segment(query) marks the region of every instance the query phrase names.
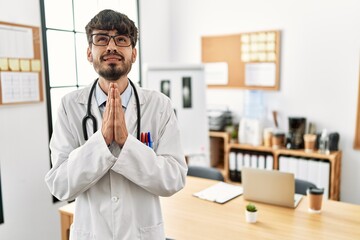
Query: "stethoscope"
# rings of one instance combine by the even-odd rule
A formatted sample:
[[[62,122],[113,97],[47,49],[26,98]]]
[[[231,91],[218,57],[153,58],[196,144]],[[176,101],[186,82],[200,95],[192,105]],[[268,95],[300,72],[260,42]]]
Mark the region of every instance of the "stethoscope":
[[[86,124],[88,120],[91,120],[93,125],[93,132],[95,133],[97,130],[97,122],[96,118],[92,115],[91,110],[91,101],[98,79],[96,79],[91,88],[90,93],[88,99],[86,115],[84,117],[82,121],[82,127],[85,141],[86,140],[88,140],[87,128]],[[137,112],[137,137],[140,141],[140,125],[141,121],[140,108],[140,103],[137,91],[135,86],[132,81],[128,79],[130,84],[132,87],[135,95]]]

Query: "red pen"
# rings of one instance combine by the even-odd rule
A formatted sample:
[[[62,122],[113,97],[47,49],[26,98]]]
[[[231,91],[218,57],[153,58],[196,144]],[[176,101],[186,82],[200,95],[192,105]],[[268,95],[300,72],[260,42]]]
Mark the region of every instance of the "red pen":
[[[143,135],[145,135],[142,131],[141,136],[141,142],[144,143],[145,143],[145,136]]]
[[[145,140],[144,142],[148,147],[148,135],[145,133],[144,132],[145,138],[144,136]]]

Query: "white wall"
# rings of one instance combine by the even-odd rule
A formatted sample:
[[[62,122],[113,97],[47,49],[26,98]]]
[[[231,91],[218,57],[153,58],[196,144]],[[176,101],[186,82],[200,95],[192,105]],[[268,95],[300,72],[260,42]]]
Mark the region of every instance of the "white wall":
[[[360,204],[360,152],[352,149],[355,130],[360,56],[360,16],[357,12],[360,8],[360,2],[356,0],[334,0],[330,1],[324,0],[313,1],[263,0],[171,0],[170,9],[151,4],[144,0],[140,4],[146,4],[148,11],[141,11],[142,28],[149,32],[158,30],[158,26],[162,27],[164,22],[168,22],[169,26],[160,37],[157,42],[152,41],[151,48],[144,47],[142,53],[144,57],[142,62],[160,61],[154,56],[164,56],[162,60],[181,63],[201,63],[201,36],[227,34],[268,30],[281,30],[282,34],[281,45],[281,77],[280,92],[264,92],[269,121],[272,110],[278,110],[280,127],[287,131],[287,116],[304,116],[309,121],[316,123],[319,130],[326,128],[330,131],[336,131],[340,133],[340,148],[343,152],[341,178],[341,200],[354,203]],[[245,90],[228,90],[210,89],[207,96],[208,104],[216,104],[227,105],[241,117],[243,113],[244,97]],[[147,36],[142,35],[143,46],[149,40]],[[169,43],[170,39],[170,56],[166,55]],[[159,13],[163,20],[153,16]],[[167,30],[171,35],[168,40]]]
[[[53,204],[51,195],[44,182],[44,177],[50,166],[48,144],[48,133],[46,107],[45,102],[31,104],[22,104],[10,106],[0,106],[0,165],[3,203],[4,217],[5,223],[0,225],[0,239],[5,240],[21,240],[25,239],[32,240],[55,240],[60,239],[60,220],[58,209],[63,203]],[[34,26],[40,26],[40,9],[38,0],[14,0],[10,1],[0,0],[0,21],[9,22]]]
[[[170,21],[171,18],[170,13],[170,0],[139,0],[140,4],[139,8],[140,14],[140,21],[139,34],[141,41],[141,59],[142,63],[167,63],[170,59],[172,46],[170,36],[171,38],[170,29],[171,28]]]

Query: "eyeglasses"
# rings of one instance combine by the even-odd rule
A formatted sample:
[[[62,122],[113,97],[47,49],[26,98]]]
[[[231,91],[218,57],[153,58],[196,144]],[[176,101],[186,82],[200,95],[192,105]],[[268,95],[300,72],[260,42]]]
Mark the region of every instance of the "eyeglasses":
[[[126,35],[120,35],[110,36],[106,34],[93,34],[91,35],[92,39],[92,43],[96,46],[107,46],[112,38],[113,39],[116,46],[123,47],[127,47],[131,45],[131,39]]]

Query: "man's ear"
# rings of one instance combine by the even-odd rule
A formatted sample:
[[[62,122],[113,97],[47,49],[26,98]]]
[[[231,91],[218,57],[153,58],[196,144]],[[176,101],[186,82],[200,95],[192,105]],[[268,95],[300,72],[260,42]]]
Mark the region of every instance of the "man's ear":
[[[90,47],[88,47],[87,50],[87,58],[90,63],[94,62],[93,61],[93,58],[92,53]]]
[[[136,60],[137,56],[137,50],[138,49],[134,48],[132,50],[132,62],[133,64]]]

